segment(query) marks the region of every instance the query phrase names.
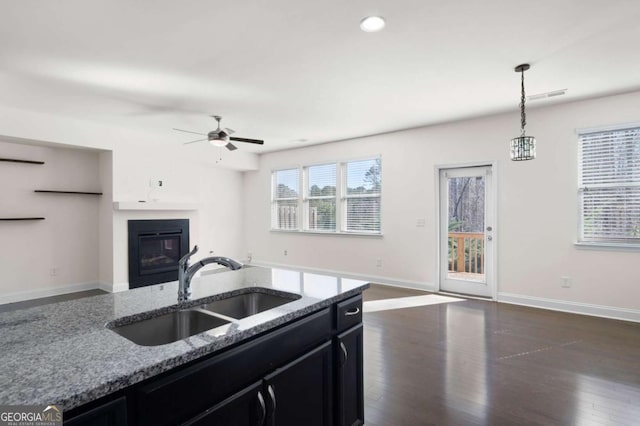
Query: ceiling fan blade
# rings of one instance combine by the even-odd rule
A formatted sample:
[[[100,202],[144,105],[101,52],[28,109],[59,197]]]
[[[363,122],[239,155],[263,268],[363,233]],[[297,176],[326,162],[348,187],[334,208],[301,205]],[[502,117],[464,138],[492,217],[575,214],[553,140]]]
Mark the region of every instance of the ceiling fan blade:
[[[228,128],[224,128],[223,131],[229,135],[233,134],[234,133],[236,132],[232,129]]]
[[[263,145],[265,141],[261,140],[253,139],[234,137],[230,137],[230,140],[241,142],[251,143]]]
[[[209,139],[199,139],[197,140],[192,141],[184,143],[183,144],[183,145],[190,144],[198,142],[206,141]]]
[[[176,131],[180,131],[182,132],[195,134],[205,136],[208,134],[196,132],[176,128],[174,128],[172,129]]]
[[[236,150],[237,148],[236,146],[229,142],[228,144],[227,142],[226,148],[231,151]]]

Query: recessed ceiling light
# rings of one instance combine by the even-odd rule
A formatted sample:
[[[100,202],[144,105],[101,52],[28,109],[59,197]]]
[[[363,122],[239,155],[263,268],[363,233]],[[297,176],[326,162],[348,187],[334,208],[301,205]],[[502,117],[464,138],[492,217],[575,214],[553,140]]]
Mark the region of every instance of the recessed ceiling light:
[[[369,32],[375,32],[379,31],[383,29],[385,25],[385,21],[382,17],[376,16],[370,16],[362,19],[360,23],[360,27],[362,31]]]

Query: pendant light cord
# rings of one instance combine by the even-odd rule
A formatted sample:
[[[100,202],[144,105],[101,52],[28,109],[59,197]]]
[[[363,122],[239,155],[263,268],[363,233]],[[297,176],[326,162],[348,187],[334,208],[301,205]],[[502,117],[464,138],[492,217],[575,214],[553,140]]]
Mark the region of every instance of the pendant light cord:
[[[521,136],[525,136],[526,117],[525,106],[525,97],[524,74],[524,69],[522,69],[521,72],[521,100],[520,104],[521,112]]]

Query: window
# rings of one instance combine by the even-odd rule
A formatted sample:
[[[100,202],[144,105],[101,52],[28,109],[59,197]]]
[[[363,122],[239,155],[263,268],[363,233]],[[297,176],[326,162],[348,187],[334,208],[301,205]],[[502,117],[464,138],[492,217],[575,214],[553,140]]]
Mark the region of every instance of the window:
[[[310,166],[305,169],[307,178],[307,188],[305,202],[305,210],[307,214],[307,222],[306,229],[313,230],[332,231],[336,231],[336,172],[337,168],[336,164],[326,164],[322,165]]]
[[[344,230],[351,232],[380,232],[381,164],[380,158],[367,160],[350,162],[345,164],[346,186],[344,193],[345,202],[343,203],[344,213]]]
[[[580,242],[589,243],[618,243],[640,245],[640,127],[588,132],[579,134],[579,188],[580,210]]]
[[[299,182],[299,169],[289,169],[285,170],[274,171],[272,175],[273,184],[272,207],[272,227],[275,229],[298,229]]]
[[[290,230],[306,232],[318,232],[338,234],[381,234],[381,158],[372,158],[361,160],[319,164],[283,170],[277,170],[272,173],[272,230]],[[302,209],[299,219],[300,205]],[[299,185],[301,177],[303,184]]]

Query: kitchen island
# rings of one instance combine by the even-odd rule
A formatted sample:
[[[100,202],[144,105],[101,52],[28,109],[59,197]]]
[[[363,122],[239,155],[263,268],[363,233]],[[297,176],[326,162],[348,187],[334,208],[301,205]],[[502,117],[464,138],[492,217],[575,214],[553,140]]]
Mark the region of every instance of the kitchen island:
[[[299,299],[172,343],[156,346],[139,346],[104,326],[142,318],[150,312],[171,311],[177,303],[177,283],[169,283],[0,314],[0,405],[56,404],[64,411],[67,424],[211,424],[216,419],[234,419],[234,424],[291,424],[315,411],[311,425],[356,424],[362,421],[362,355],[361,292],[369,286],[366,282],[338,277],[259,267],[247,267],[239,270],[204,275],[194,280],[192,301],[181,307],[196,306],[202,300],[211,301],[254,290],[266,293],[282,291],[299,295]]]

